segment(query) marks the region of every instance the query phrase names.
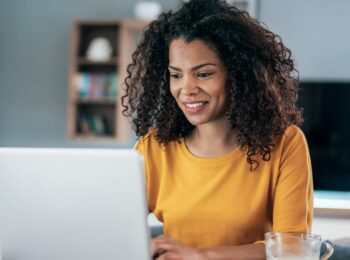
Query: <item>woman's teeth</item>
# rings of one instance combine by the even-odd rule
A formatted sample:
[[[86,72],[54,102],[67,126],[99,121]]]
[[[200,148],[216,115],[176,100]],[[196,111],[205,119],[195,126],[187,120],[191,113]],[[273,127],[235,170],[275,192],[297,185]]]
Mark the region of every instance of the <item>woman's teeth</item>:
[[[200,103],[186,104],[187,107],[191,108],[195,108],[200,106],[204,104],[206,102],[202,102]]]

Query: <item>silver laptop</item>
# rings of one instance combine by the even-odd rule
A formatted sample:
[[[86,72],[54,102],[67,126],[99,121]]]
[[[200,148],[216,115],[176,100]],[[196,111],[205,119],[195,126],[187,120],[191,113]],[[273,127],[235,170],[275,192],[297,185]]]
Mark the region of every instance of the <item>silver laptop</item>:
[[[129,150],[95,149],[64,149],[0,148],[0,253],[3,260],[119,260],[123,259],[132,260],[150,259],[149,231],[147,224],[147,216],[143,175],[140,157],[136,152]]]

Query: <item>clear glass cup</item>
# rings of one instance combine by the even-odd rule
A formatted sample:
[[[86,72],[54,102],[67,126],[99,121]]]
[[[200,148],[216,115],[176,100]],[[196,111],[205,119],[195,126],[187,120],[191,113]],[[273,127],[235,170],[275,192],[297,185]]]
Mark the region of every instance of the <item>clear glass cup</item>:
[[[321,235],[298,233],[287,233],[269,232],[265,234],[266,252],[267,260],[326,260],[333,254],[334,248],[333,244],[328,240],[323,241]],[[322,243],[326,244],[326,252],[320,257],[320,252]]]

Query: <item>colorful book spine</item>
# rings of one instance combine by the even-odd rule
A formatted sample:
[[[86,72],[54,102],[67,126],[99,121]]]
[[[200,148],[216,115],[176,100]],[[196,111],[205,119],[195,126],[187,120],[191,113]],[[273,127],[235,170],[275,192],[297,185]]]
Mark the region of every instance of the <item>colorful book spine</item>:
[[[76,82],[78,94],[80,99],[94,99],[92,100],[101,99],[115,99],[118,95],[118,88],[117,75],[114,73],[107,74],[103,73],[87,73],[83,72],[78,74]]]

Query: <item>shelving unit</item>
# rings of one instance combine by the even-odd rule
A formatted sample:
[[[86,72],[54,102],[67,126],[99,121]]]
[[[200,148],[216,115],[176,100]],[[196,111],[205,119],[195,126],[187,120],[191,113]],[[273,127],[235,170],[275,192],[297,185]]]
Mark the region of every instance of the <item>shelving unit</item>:
[[[142,31],[147,25],[145,21],[129,20],[108,20],[104,21],[88,20],[74,22],[72,26],[70,64],[69,96],[68,105],[68,134],[70,138],[83,141],[108,141],[127,142],[130,137],[130,125],[127,118],[122,115],[121,97],[124,93],[122,86],[126,73],[127,66],[131,61],[131,55],[136,46],[137,39]],[[107,40],[112,48],[112,52],[109,59],[101,61],[92,61],[87,58],[87,51],[92,41],[98,37],[102,37]]]

